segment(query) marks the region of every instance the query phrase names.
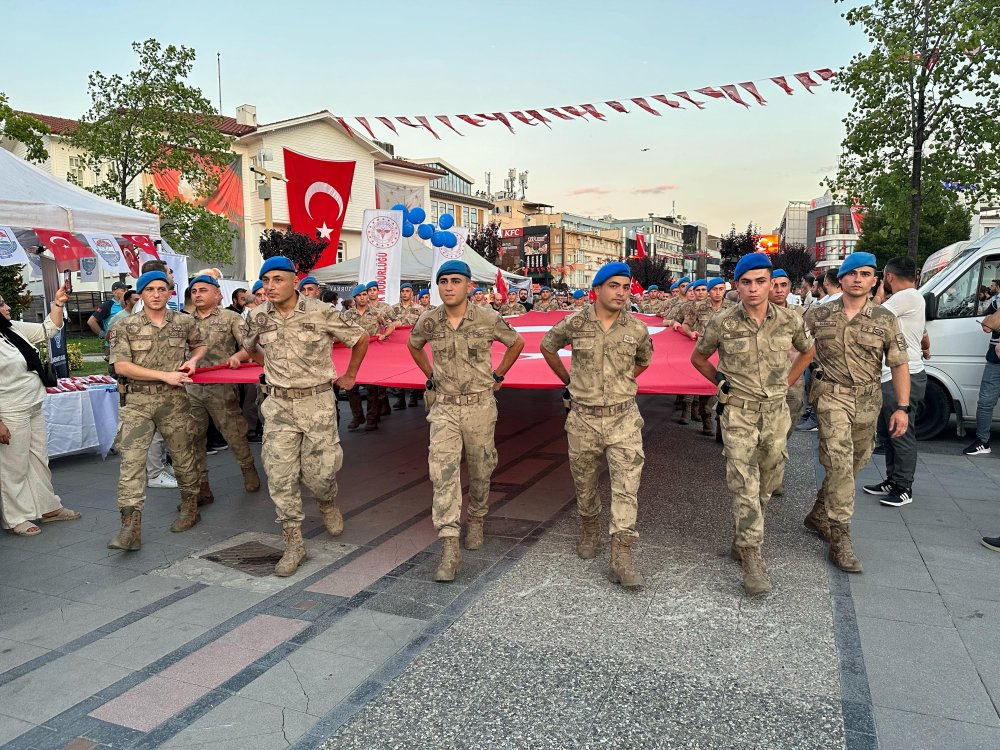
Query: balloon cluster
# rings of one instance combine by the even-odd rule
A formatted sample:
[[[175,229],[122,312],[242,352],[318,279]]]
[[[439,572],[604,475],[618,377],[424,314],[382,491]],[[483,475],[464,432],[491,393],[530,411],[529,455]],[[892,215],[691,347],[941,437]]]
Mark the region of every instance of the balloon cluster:
[[[438,228],[429,223],[425,223],[426,213],[420,206],[408,210],[404,204],[395,204],[391,209],[403,212],[403,222],[402,233],[404,237],[409,237],[416,233],[421,239],[430,240],[434,247],[440,247],[455,248],[459,242],[456,234],[450,230],[455,224],[454,217],[448,213],[441,214],[438,221]]]

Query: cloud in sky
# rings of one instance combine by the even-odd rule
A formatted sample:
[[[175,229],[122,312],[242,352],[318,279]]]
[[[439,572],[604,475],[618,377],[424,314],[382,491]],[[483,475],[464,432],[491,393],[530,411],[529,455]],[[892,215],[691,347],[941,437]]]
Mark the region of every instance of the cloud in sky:
[[[679,189],[678,185],[667,183],[648,187],[643,187],[635,188],[633,192],[636,194],[645,195],[658,195],[673,190]]]
[[[567,196],[594,195],[605,195],[611,192],[609,189],[593,186],[591,187],[585,187],[572,189],[567,192]]]

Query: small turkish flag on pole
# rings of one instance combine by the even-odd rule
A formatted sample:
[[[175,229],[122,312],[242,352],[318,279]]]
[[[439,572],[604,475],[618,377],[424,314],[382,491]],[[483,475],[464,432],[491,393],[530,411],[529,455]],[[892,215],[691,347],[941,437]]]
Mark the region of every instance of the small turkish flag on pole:
[[[503,277],[502,272],[498,269],[497,273],[496,286],[501,298],[501,303],[506,303],[508,298],[508,290],[506,282]]]
[[[70,232],[34,228],[33,230],[41,243],[45,248],[51,251],[55,259],[58,271],[80,271],[80,258],[95,257],[93,251],[81,242]]]
[[[350,197],[356,162],[331,161],[307,156],[285,148],[284,161],[289,218],[292,230],[315,237],[317,233],[328,244],[313,268],[320,268],[336,263],[338,244]]]
[[[641,297],[644,293],[644,289],[634,277],[631,283],[631,294],[637,295]]]
[[[636,244],[636,257],[643,258],[647,256],[644,233],[640,231],[637,231],[635,236]]]

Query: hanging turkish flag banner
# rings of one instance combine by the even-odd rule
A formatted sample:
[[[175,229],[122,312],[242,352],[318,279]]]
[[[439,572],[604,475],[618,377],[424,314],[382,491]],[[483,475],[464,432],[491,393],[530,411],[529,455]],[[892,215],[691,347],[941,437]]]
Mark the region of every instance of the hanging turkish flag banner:
[[[500,269],[497,270],[496,287],[497,291],[499,294],[501,299],[501,303],[506,303],[508,299],[508,290],[506,282]]]
[[[328,244],[313,268],[320,268],[335,264],[337,257],[337,249],[350,197],[356,162],[331,161],[308,156],[283,148],[287,198],[290,223],[292,230],[314,236],[318,234]]]
[[[646,246],[644,233],[637,231],[635,235],[636,247],[636,257],[641,258],[647,257]]]
[[[94,253],[70,232],[33,228],[38,239],[45,248],[51,251],[56,261],[57,271],[80,271],[80,259],[94,257]]]
[[[641,297],[644,293],[644,289],[634,277],[631,282],[631,286],[630,293]]]
[[[122,237],[137,248],[140,252],[140,256],[144,255],[151,259],[160,260],[159,254],[153,241],[148,235],[134,234],[123,234]],[[147,260],[140,257],[141,261]]]

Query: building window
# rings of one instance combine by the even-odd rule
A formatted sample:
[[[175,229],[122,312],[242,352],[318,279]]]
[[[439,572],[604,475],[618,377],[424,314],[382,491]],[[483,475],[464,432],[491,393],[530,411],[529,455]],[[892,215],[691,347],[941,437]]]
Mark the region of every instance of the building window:
[[[478,231],[480,222],[479,215],[479,209],[473,208],[470,211],[470,230],[473,232]]]
[[[470,226],[470,212],[468,207],[462,206],[462,221],[461,226],[468,227]]]
[[[338,245],[336,260],[337,263],[343,262],[346,252],[346,244],[343,242],[339,242]]]
[[[438,202],[435,200],[431,200],[431,223],[437,223],[439,217]]]

